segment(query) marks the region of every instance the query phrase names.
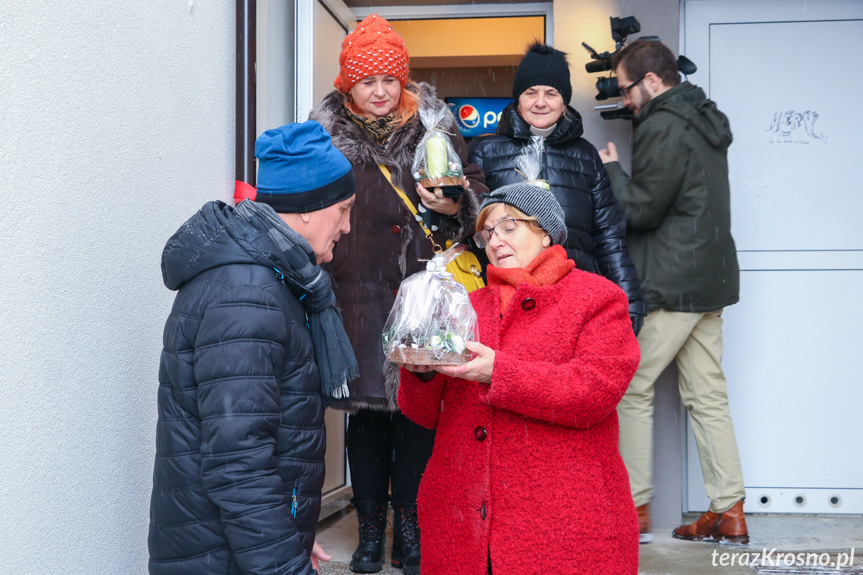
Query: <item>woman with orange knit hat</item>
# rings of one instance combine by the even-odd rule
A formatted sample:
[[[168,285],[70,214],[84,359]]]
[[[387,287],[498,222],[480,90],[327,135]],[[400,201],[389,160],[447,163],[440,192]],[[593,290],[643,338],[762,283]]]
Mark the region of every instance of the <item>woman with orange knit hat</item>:
[[[420,552],[416,505],[417,487],[433,447],[434,433],[410,421],[398,410],[399,367],[385,360],[380,339],[386,319],[402,279],[425,268],[419,260],[431,258],[432,249],[418,223],[386,177],[382,165],[415,206],[422,205],[440,215],[441,222],[433,237],[438,244],[465,239],[474,232],[478,195],[487,192],[481,170],[467,162],[466,146],[450,113],[443,122],[464,167],[463,189],[426,189],[416,184],[411,168],[417,146],[426,131],[418,114],[420,107],[439,109],[444,106],[431,86],[409,81],[409,57],[404,41],[383,18],[372,14],[344,39],[339,59],[340,71],[334,83],[335,88],[309,116],[327,129],[335,146],[350,160],[355,175],[357,196],[351,219],[352,234],[342,239],[329,266],[345,327],[359,362],[360,377],[350,382],[350,398],[335,401],[330,406],[350,412],[347,434],[347,448],[360,536],[359,545],[351,560],[353,572],[370,573],[381,571],[385,553],[384,537],[390,488],[394,518],[392,564],[408,573],[419,573]]]

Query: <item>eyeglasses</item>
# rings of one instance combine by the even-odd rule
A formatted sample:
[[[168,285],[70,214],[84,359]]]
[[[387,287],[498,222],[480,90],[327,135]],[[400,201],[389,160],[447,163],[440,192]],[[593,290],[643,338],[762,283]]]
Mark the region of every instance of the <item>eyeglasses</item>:
[[[619,87],[620,92],[623,97],[627,97],[630,90],[634,88],[637,85],[643,80],[645,76],[642,76],[634,82],[628,86],[624,87]]]
[[[490,228],[480,230],[473,235],[473,239],[476,245],[479,249],[483,249],[488,246],[491,240],[492,234],[496,234],[500,239],[506,239],[512,236],[517,231],[517,222],[529,221],[524,219],[511,218],[500,221],[494,226]]]

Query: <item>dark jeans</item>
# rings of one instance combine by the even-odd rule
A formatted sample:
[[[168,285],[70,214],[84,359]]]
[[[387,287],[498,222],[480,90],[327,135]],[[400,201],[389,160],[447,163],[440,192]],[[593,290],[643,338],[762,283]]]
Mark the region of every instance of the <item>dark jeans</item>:
[[[353,491],[355,500],[386,500],[391,485],[393,506],[415,505],[419,483],[433,448],[435,433],[414,423],[401,413],[391,413],[368,410],[361,410],[349,416],[346,441]]]

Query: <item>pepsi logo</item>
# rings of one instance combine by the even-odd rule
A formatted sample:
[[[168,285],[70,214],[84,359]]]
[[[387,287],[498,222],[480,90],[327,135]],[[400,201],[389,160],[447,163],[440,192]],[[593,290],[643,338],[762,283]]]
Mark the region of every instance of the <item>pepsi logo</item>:
[[[480,124],[480,115],[478,110],[474,106],[467,104],[461,106],[458,110],[457,118],[460,125],[463,129],[468,130],[475,128]]]

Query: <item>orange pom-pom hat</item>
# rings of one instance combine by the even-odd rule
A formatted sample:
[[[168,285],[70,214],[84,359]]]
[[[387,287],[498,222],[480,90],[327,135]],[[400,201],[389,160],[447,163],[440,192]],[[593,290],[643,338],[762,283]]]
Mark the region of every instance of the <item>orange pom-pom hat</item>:
[[[401,36],[395,32],[387,20],[373,13],[364,19],[343,41],[339,59],[340,71],[333,85],[342,92],[347,92],[359,81],[367,77],[382,74],[390,75],[398,79],[403,87],[407,84],[409,73],[409,57],[405,43]]]

